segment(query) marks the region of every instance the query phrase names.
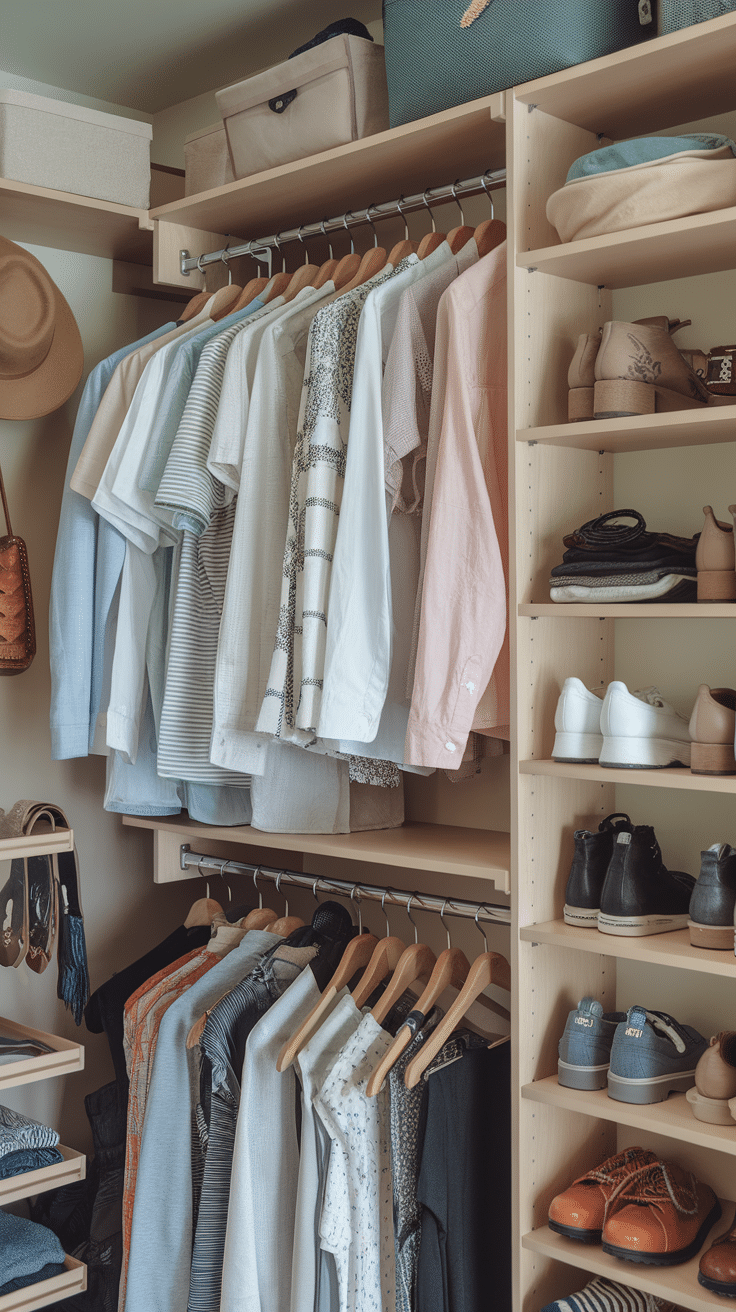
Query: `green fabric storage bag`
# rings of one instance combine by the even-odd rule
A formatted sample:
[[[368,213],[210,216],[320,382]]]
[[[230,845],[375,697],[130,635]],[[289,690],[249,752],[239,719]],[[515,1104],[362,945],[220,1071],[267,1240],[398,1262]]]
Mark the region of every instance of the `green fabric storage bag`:
[[[640,25],[638,0],[494,0],[383,0],[384,39],[391,127],[399,125],[616,51],[652,35],[653,24]]]

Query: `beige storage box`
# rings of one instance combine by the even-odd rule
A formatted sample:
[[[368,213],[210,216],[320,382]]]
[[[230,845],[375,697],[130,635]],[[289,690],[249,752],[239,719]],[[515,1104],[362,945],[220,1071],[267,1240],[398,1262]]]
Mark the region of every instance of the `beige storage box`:
[[[389,127],[388,96],[383,48],[363,38],[341,34],[251,78],[215,93],[224,122],[235,178],[241,178],[301,159],[385,130]]]
[[[221,121],[193,133],[185,139],[184,155],[185,161],[185,195],[189,196],[222,186],[234,180],[234,175],[228,149],[226,131]]]
[[[145,209],[149,206],[151,124],[12,89],[0,89],[0,176],[15,181]]]

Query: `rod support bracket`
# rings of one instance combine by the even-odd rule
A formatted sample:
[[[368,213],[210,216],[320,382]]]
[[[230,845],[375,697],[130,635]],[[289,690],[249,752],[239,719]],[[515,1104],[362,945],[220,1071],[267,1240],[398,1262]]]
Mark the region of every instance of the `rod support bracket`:
[[[183,276],[190,277],[190,272],[186,267],[186,261],[191,258],[191,252],[187,249],[180,249],[179,252],[180,272]]]
[[[191,852],[191,846],[186,843],[180,845],[180,869],[185,870],[189,867],[185,857]]]

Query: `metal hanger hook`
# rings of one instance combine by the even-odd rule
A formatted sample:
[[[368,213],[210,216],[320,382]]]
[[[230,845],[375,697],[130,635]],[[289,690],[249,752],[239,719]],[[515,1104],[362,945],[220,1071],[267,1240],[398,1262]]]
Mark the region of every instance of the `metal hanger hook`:
[[[277,873],[275,883],[276,881],[276,889],[278,895],[280,892],[280,888],[281,880],[285,873],[285,870],[282,870]],[[284,916],[287,917],[289,913],[288,908],[288,902],[286,894],[283,894],[285,907]]]
[[[330,239],[327,235],[325,230],[326,218],[323,218],[320,225],[322,235],[327,241],[329,253],[329,259],[332,260],[334,259],[332,244]]]
[[[479,923],[479,916],[481,909],[485,909],[483,904],[479,904],[474,918],[476,926],[483,937],[485,946],[485,951],[489,952],[488,940],[485,931]]]
[[[361,900],[359,892],[356,895],[356,890],[358,889],[358,885],[356,884],[352,887],[350,895],[351,901],[355,904],[357,901],[358,927],[358,935],[362,934],[362,913]]]
[[[228,244],[221,253],[220,256],[221,261],[225,264],[228,274],[228,286],[232,285],[232,270],[229,261],[228,253],[229,245],[229,241]]]
[[[298,237],[301,244],[304,249],[305,255],[304,262],[306,266],[309,262],[309,257],[304,240],[302,233],[303,224],[300,224],[298,232]]]
[[[410,894],[406,909],[407,915],[414,930],[414,935],[415,945],[418,944],[418,929],[411,915],[411,906],[413,901],[417,895],[414,893]]]
[[[208,901],[210,898],[210,890],[209,877],[202,871],[201,866],[201,858],[197,863],[197,867],[200,877],[205,878],[206,882],[206,894]]]
[[[201,261],[205,258],[205,254],[203,251],[197,259],[197,269],[204,279],[206,285],[206,271],[202,268]]]
[[[484,173],[481,178],[482,185],[489,201],[491,212],[491,219],[495,218],[494,204],[492,194],[488,189],[487,182],[486,184],[487,173]]]
[[[382,892],[381,902],[381,906],[386,922],[386,937],[390,937],[390,922],[385,907],[385,902],[386,896],[390,894],[390,890],[386,889]]]
[[[371,209],[379,207],[372,202],[366,209],[365,214],[367,222],[369,223],[373,231],[374,237],[374,247],[378,248],[378,234],[370,214]]]
[[[425,190],[423,194],[423,201],[429,215],[431,224],[431,230],[433,234],[437,232],[433,211],[427,199],[427,190]]]
[[[253,877],[255,890],[259,900],[259,909],[263,910],[263,896],[261,891],[258,886],[257,879],[261,869],[260,865],[254,869]]]
[[[343,216],[343,225],[350,238],[350,255],[355,254],[354,240],[347,221],[349,217],[354,218],[353,212],[346,212]]]
[[[282,266],[282,272],[286,273],[286,258],[282,249],[282,243],[280,237],[280,233],[275,234],[273,239],[277,249],[277,253],[281,256]]]
[[[319,876],[313,881],[312,890],[312,894],[318,906],[319,906],[318,888],[319,884]]]
[[[397,202],[396,202],[399,213],[404,222],[405,236],[405,240],[409,240],[409,234],[408,223],[402,205],[404,198],[402,194]]]
[[[461,203],[457,196],[456,189],[461,179],[457,179],[451,186],[453,198],[460,211],[462,225],[465,225],[464,215]]]
[[[447,949],[451,949],[451,941],[449,929],[444,920],[444,915],[447,904],[447,898],[443,902],[442,908],[440,912],[440,918],[447,937]]]
[[[228,893],[229,903],[232,904],[232,894],[229,882],[226,882],[224,876],[224,871],[229,862],[228,860],[224,860],[221,864],[220,869],[220,877],[226,884],[227,889]]]

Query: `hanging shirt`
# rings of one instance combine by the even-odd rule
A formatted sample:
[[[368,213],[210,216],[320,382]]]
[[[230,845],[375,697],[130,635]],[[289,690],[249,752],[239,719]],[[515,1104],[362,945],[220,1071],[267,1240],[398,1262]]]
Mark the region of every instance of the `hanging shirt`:
[[[505,242],[460,276],[442,297],[438,318],[437,354],[446,353],[447,374],[430,521],[414,687],[406,743],[406,756],[412,763],[450,768],[461,759],[482,698],[495,671],[496,683],[491,695],[495,705],[484,715],[499,724],[508,724],[508,661],[498,661],[506,632],[507,590],[501,542],[508,551],[506,365],[506,246]]]
[[[417,1187],[420,1164],[420,1118],[425,1089],[424,1079],[410,1090],[404,1084],[404,1072],[444,1013],[434,1007],[389,1072],[388,1077],[395,1255],[396,1261],[396,1312],[414,1312],[416,1301],[416,1276],[421,1225],[421,1210],[417,1198]]]
[[[371,742],[377,734],[389,684],[392,659],[392,630],[393,626],[384,449],[381,398],[383,372],[401,297],[407,286],[433,272],[452,256],[446,241],[421,262],[411,255],[399,274],[375,289],[367,299],[359,325],[344,491],[330,584],[324,677],[318,726],[320,736]]]
[[[336,995],[333,1005],[310,1040],[303,1046],[294,1063],[301,1086],[301,1137],[293,1253],[290,1312],[328,1312],[337,1305],[337,1274],[334,1255],[321,1248],[318,1225],[321,1212],[329,1158],[330,1138],[313,1106],[313,1100],[327,1077],[340,1051],[359,1025],[362,1015],[345,987]]]
[[[277,936],[263,931],[249,931],[234,950],[216,964],[169,1008],[161,1021],[144,1122],[133,1211],[125,1312],[181,1312],[187,1304],[193,1232],[192,1128],[193,1111],[190,1066],[195,1057],[186,1048],[186,1038],[193,1023],[225,993],[247,975],[266,950],[280,942]],[[162,1207],[161,1181],[166,1181],[166,1201]]]
[[[322,995],[311,969],[303,971],[254,1028],[247,1042],[233,1160],[233,1169],[222,1280],[222,1307],[231,1312],[273,1312],[291,1307],[291,1257],[294,1236],[299,1160],[295,1115],[296,1078],[292,1068],[280,1074],[275,1067],[279,1052]]]
[[[176,325],[169,323],[135,344],[124,347],[95,366],[87,379],[78,408],[68,459],[54,559],[49,610],[49,652],[51,675],[51,753],[54,760],[88,755],[92,728],[96,722],[99,703],[94,697],[95,682],[98,695],[103,655],[104,623],[102,613],[106,615],[120,575],[124,554],[124,539],[96,516],[88,500],[73,490],[70,481],[103,396],[119,363],[138,349],[165,337]]]

